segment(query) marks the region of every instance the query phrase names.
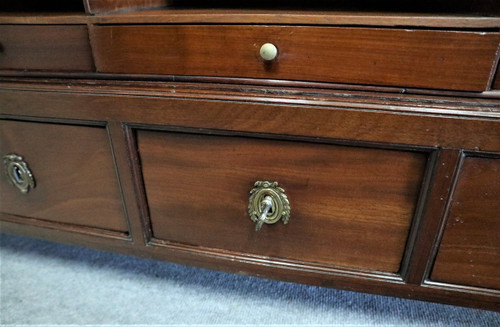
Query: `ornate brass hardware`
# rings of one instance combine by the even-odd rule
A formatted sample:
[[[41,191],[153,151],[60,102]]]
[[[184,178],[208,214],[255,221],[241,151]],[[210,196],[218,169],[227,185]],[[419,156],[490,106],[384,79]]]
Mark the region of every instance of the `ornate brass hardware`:
[[[5,172],[7,176],[9,183],[16,187],[20,192],[24,194],[28,193],[31,189],[35,188],[35,181],[33,176],[26,163],[21,156],[12,153],[3,156],[3,160]]]
[[[284,225],[288,223],[290,216],[290,204],[283,188],[278,187],[278,182],[258,181],[253,185],[255,186],[250,192],[248,211],[251,219],[256,223],[255,230],[259,231],[264,223],[269,224],[273,224],[282,219]]]

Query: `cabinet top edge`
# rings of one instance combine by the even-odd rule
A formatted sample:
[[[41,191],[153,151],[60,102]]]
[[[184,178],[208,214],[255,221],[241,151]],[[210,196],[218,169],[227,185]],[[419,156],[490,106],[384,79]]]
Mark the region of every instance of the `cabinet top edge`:
[[[271,10],[223,9],[159,9],[154,10],[104,14],[89,16],[79,13],[0,13],[0,24],[272,24],[295,25],[356,26],[407,27],[450,28],[463,29],[471,28],[484,29],[500,29],[500,17],[494,17],[467,15],[398,13],[390,13],[326,11]]]

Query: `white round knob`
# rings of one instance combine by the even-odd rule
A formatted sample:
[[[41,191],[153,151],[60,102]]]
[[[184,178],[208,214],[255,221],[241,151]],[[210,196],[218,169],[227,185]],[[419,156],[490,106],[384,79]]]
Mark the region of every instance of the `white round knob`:
[[[267,61],[269,61],[273,60],[277,57],[278,51],[277,47],[271,43],[266,43],[262,45],[260,49],[260,54],[263,59]]]

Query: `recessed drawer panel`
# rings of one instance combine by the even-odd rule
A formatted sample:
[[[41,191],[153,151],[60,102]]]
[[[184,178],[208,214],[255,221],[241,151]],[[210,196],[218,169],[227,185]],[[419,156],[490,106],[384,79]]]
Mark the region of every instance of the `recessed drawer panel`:
[[[293,26],[260,26],[166,25],[162,26],[95,26],[91,33],[94,43],[96,66],[100,72],[114,73],[195,75],[258,78],[367,84],[428,88],[481,91],[485,90],[500,39],[500,33],[490,33],[389,29]],[[272,43],[277,49],[276,59],[266,61],[261,57],[260,50],[265,43]]]
[[[446,227],[432,274],[432,280],[463,285],[491,288],[500,290],[500,159],[467,157],[464,162],[452,200]]]
[[[20,217],[20,221],[29,222],[25,218],[32,218],[44,221],[91,227],[121,232],[128,231],[107,134],[105,128],[10,121],[0,121],[0,151],[3,163],[2,173],[0,177],[0,212]]]
[[[260,256],[321,264],[395,273],[399,271],[411,222],[413,217],[427,157],[423,153],[339,146],[334,145],[228,136],[216,136],[163,132],[137,131],[138,145],[154,239],[182,245],[195,246]],[[249,214],[249,197],[256,181],[276,181],[285,192],[290,206],[290,216],[287,225],[280,220],[273,224],[264,224],[258,232]]]
[[[88,34],[87,26],[83,25],[0,25],[0,70],[36,70],[71,71],[93,71],[94,69]]]

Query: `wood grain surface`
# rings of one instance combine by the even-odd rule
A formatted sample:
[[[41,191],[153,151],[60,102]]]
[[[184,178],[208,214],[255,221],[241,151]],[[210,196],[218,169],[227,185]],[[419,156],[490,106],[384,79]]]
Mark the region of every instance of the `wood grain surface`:
[[[482,91],[486,89],[492,65],[500,39],[500,33],[449,32],[442,31],[290,26],[259,26],[168,25],[164,26],[94,26],[91,31],[97,70],[106,73],[195,75],[245,77],[366,84],[459,90]],[[261,45],[268,42],[273,43],[278,49],[278,58],[270,62],[266,62],[260,58],[259,51]]]
[[[49,124],[0,120],[0,155],[14,153],[23,157],[35,177],[36,187],[25,195],[8,183],[6,175],[2,172],[0,179],[0,212],[27,218],[91,227],[123,232],[128,230],[107,134],[104,128]]]
[[[98,24],[166,24],[176,23],[181,24],[254,24],[313,25],[344,26],[372,26],[403,27],[407,26],[420,27],[461,29],[462,28],[490,28],[494,29],[500,27],[500,18],[491,14],[481,15],[476,12],[465,12],[452,15],[442,15],[435,13],[420,13],[408,11],[396,12],[385,12],[378,10],[373,11],[307,10],[273,9],[275,10],[238,8],[205,8],[196,7],[192,8],[175,8],[114,13],[89,17],[90,22]]]
[[[93,71],[94,67],[86,25],[0,25],[0,70],[41,70],[64,71]]]
[[[467,157],[464,162],[452,200],[445,231],[431,277],[435,281],[488,288],[500,290],[500,159]]]
[[[353,107],[347,102],[322,104],[313,98],[308,100],[282,101],[268,93],[258,97],[245,93],[238,97],[225,92],[207,91],[202,94],[185,93],[178,87],[151,95],[143,92],[121,91],[103,95],[103,88],[91,86],[82,92],[72,93],[73,86],[62,85],[60,92],[30,91],[20,91],[18,87],[12,90],[0,88],[0,108],[2,114],[65,119],[108,120],[112,116],[114,120],[136,123],[222,130],[230,131],[314,137],[344,140],[348,142],[375,142],[421,146],[462,148],[471,150],[500,151],[500,120],[496,119],[499,108],[485,109],[496,117],[463,117],[459,108],[445,115],[422,111],[416,113],[406,112],[407,106],[394,105],[388,100],[385,105],[372,107],[369,96],[360,104]]]
[[[358,148],[299,142],[292,142],[223,136],[214,136],[138,131],[138,144],[152,224],[153,236],[158,239],[172,242],[287,259],[398,273],[418,196],[426,159],[424,154],[418,153]],[[278,181],[287,192],[292,210],[289,224],[278,223],[264,227],[257,233],[247,211],[249,195],[255,181]]]

